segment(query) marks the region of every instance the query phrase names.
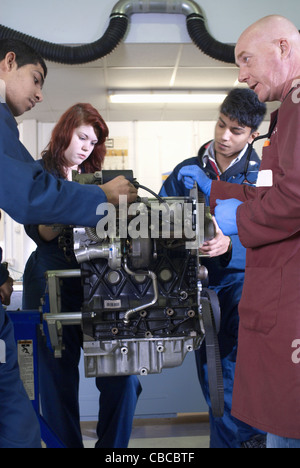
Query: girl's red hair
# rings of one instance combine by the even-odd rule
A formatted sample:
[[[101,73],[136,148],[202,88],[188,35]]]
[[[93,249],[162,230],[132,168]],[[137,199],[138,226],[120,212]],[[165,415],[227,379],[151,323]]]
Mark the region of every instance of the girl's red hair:
[[[67,163],[64,156],[65,151],[69,147],[73,134],[74,129],[82,125],[91,125],[94,129],[96,136],[97,134],[98,141],[88,159],[80,166],[85,173],[89,173],[101,170],[106,152],[105,141],[108,136],[109,132],[107,125],[99,113],[91,104],[85,103],[78,103],[70,108],[62,115],[52,131],[51,139],[45,151],[43,151],[42,156],[46,170],[66,179],[66,169]]]

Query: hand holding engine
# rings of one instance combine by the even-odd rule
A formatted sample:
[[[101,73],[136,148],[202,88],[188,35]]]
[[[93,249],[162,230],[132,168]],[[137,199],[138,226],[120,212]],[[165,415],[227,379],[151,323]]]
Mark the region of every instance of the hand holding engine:
[[[218,224],[221,230],[224,234],[228,236],[238,234],[237,222],[236,220],[237,208],[243,203],[236,199],[228,199],[226,200],[216,200],[217,204],[215,211],[215,217]]]
[[[119,200],[119,195],[126,195],[128,199],[128,203],[132,203],[136,200],[137,196],[137,190],[125,177],[121,175],[106,183],[100,187],[104,192],[107,198],[108,202],[118,206]]]

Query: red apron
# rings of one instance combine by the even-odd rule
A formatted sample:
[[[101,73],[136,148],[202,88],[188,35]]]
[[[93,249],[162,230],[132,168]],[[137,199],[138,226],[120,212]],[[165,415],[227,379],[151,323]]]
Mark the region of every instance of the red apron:
[[[233,398],[232,413],[235,417],[257,428],[283,437],[300,438],[300,104],[292,98],[297,91],[291,92],[282,104],[278,114],[277,125],[272,135],[270,145],[264,148],[260,171],[272,171],[273,183],[271,187],[256,188],[213,181],[211,195],[211,208],[214,209],[216,199],[237,198],[245,202],[238,208],[237,215],[238,232],[241,242],[247,249],[246,271],[243,292],[239,308],[240,320],[238,352]]]

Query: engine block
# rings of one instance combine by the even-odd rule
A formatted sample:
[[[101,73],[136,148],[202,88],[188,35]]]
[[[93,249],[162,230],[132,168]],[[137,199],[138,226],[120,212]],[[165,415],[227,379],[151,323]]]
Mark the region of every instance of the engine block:
[[[199,319],[198,294],[198,265],[197,256],[183,246],[176,247],[173,242],[159,240],[154,247],[150,238],[133,240],[129,250],[140,251],[139,265],[144,254],[151,259],[145,261],[149,269],[134,268],[135,261],[128,256],[117,270],[110,268],[107,261],[100,259],[82,263],[81,268],[84,297],[82,324],[84,335],[84,351],[86,358],[86,375],[97,375],[144,374],[161,372],[163,367],[173,367],[181,364],[187,352],[192,351],[200,346],[205,332]],[[76,230],[74,234],[75,239],[86,236]]]
[[[60,279],[62,275],[72,276],[72,272],[48,272],[50,314],[45,314],[51,342],[57,356],[61,354],[62,345],[61,334],[61,325],[80,323],[84,334],[83,344],[86,377],[160,373],[162,369],[181,365],[187,353],[199,348],[206,334],[203,318],[203,306],[209,300],[202,295],[202,282],[205,277],[205,270],[200,264],[199,249],[204,240],[214,237],[214,227],[208,210],[195,187],[188,197],[166,198],[144,198],[129,206],[121,200],[118,208],[104,204],[101,219],[95,228],[73,227],[73,250],[81,269],[74,273],[81,276],[84,295],[82,310],[71,314],[62,314],[60,310]],[[89,174],[86,183],[91,183]]]

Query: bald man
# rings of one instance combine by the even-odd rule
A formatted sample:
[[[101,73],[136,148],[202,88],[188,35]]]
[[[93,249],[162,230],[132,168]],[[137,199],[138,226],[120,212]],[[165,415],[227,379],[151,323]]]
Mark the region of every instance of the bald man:
[[[239,81],[247,83],[249,87],[255,91],[258,97],[261,102],[284,101],[292,87],[293,81],[300,76],[300,37],[298,29],[289,21],[283,17],[274,15],[264,18],[248,28],[241,36],[237,43],[235,52],[236,58],[236,62],[240,69]]]
[[[236,46],[236,63],[240,69],[239,80],[255,91],[261,101],[281,101],[280,109],[272,114],[268,139],[264,148],[261,166],[256,187],[216,181],[209,184],[205,175],[192,169],[190,174],[185,169],[179,177],[188,178],[192,177],[210,198],[211,207],[215,214],[218,224],[225,235],[238,234],[242,243],[247,249],[247,255],[244,287],[239,309],[240,320],[238,353],[233,396],[232,415],[242,421],[267,433],[267,448],[300,448],[300,222],[300,36],[297,28],[288,19],[278,16],[269,16],[253,24],[241,35]]]

